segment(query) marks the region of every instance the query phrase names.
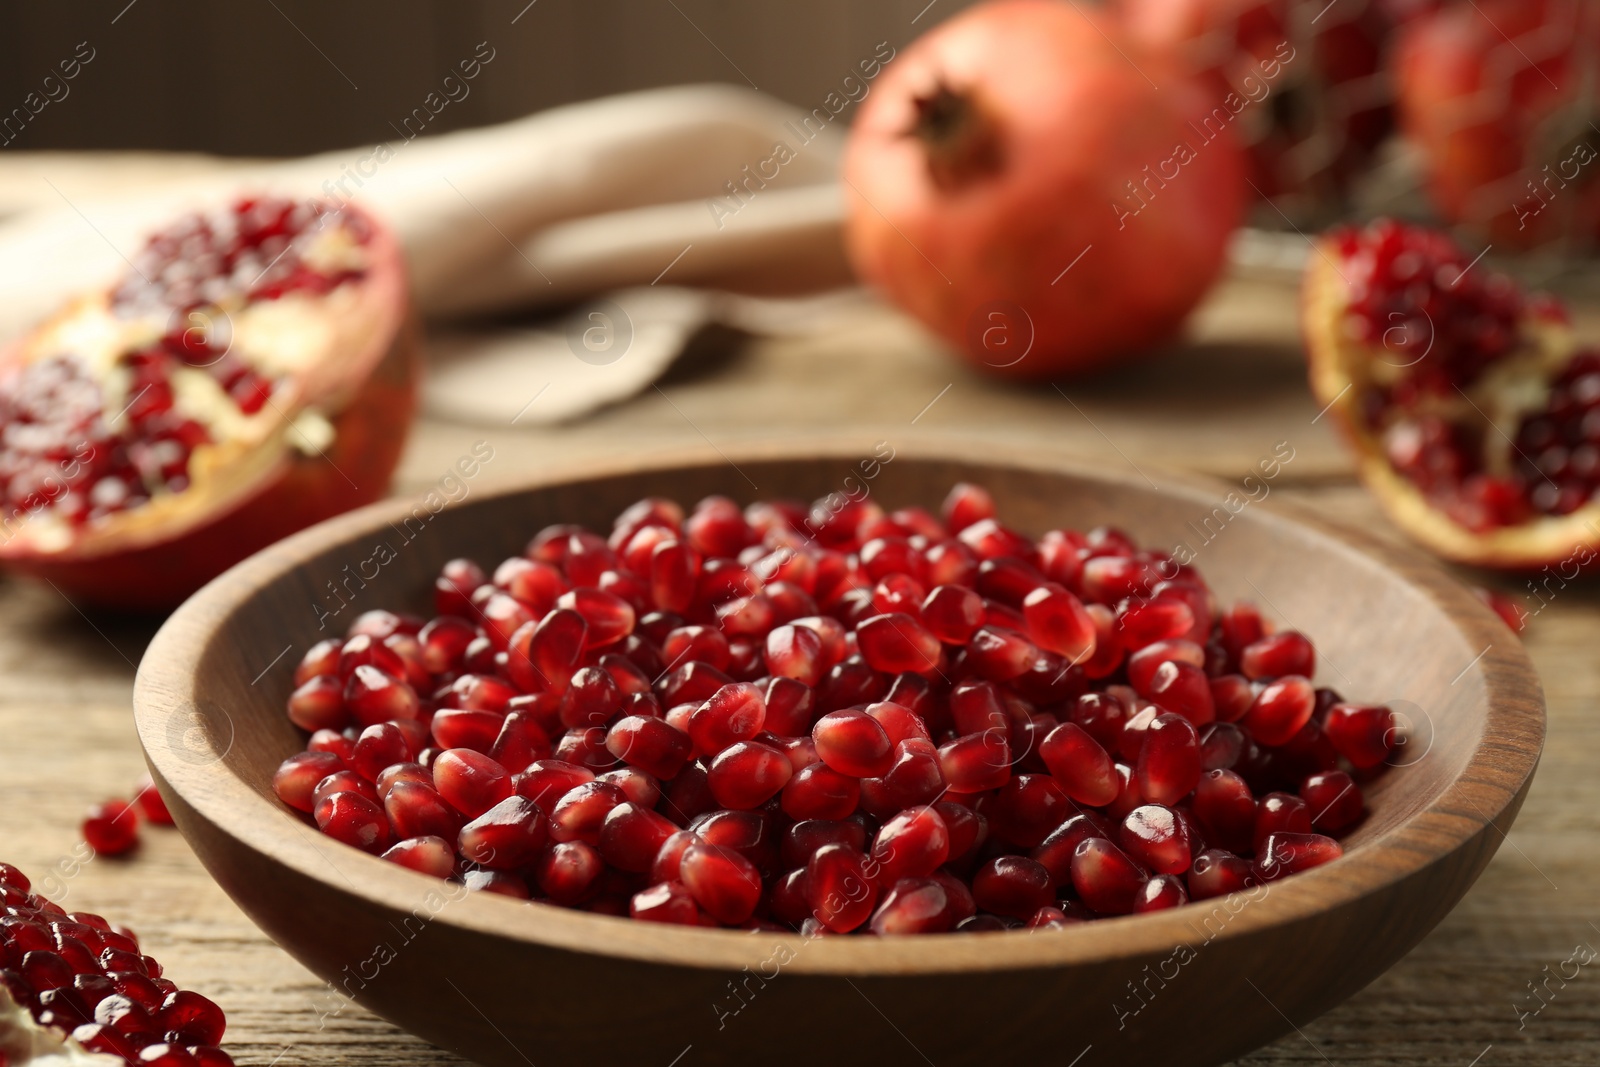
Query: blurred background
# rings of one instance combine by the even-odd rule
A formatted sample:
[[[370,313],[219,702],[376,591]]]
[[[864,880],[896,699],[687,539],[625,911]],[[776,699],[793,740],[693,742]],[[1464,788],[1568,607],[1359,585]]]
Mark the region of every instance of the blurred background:
[[[18,102],[85,39],[100,53],[70,90],[75,102],[5,145],[6,150],[154,149],[262,156],[302,154],[393,138],[398,125],[480,41],[512,57],[429,123],[429,134],[509,120],[552,106],[635,89],[709,81],[751,85],[782,100],[811,107],[882,40],[898,46],[970,4],[965,0],[764,0],[759,4],[711,0],[534,0],[351,0],[334,4],[311,0],[261,0],[224,6],[195,0],[97,0],[73,5],[18,5],[7,16],[8,32],[0,43],[0,103]]]

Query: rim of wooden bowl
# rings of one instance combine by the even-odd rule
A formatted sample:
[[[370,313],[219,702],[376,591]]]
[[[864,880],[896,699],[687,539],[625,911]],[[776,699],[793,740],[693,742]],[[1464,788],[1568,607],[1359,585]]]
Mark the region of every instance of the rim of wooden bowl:
[[[1462,672],[1481,675],[1486,707],[1483,732],[1464,770],[1427,807],[1357,847],[1338,862],[1277,882],[1234,914],[1217,938],[1243,938],[1329,910],[1392,886],[1469,843],[1513,804],[1537,766],[1544,733],[1543,691],[1522,645],[1476,597],[1422,554],[1275,499],[1253,506],[1248,521],[1309,528],[1335,551],[1367,558],[1420,591],[1450,619],[1471,647],[1490,649]],[[736,971],[760,965],[781,942],[794,949],[790,972],[824,975],[936,974],[1054,967],[1136,957],[1194,940],[1193,913],[1184,909],[1105,919],[1025,936],[1009,932],[938,937],[808,939],[799,935],[690,928],[634,921],[474,893],[439,913],[432,921],[489,936],[664,965]],[[207,822],[246,847],[340,894],[352,894],[405,913],[439,882],[351,848],[340,855],[364,880],[356,887],[332,869],[297,816],[249,786],[224,763],[187,761],[152,739],[171,735],[175,712],[197,723],[196,672],[221,624],[262,588],[314,556],[407,514],[413,502],[395,498],[326,521],[245,560],[194,595],[161,627],[139,667],[134,696],[136,723],[154,772]],[[476,493],[473,500],[496,499],[544,487],[620,475],[746,462],[858,460],[861,448],[834,440],[773,443],[576,463]],[[1214,480],[1141,465],[1139,479],[1110,473],[1073,458],[986,446],[981,461],[972,443],[945,442],[898,446],[896,457],[1060,474],[1112,486],[1145,488],[1210,506],[1228,487]]]

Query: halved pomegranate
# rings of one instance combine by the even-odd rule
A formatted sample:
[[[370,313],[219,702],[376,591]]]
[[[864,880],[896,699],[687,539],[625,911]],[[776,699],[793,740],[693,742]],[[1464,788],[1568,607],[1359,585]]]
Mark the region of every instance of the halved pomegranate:
[[[416,349],[399,246],[385,225],[353,206],[262,196],[184,217],[152,236],[111,287],[79,297],[0,356],[0,564],[41,576],[75,599],[120,608],[147,609],[172,605],[236,561],[302,527],[383,495],[414,409]]]
[[[1510,279],[1474,262],[1475,257],[1438,232],[1384,220],[1361,229],[1339,228],[1322,239],[1306,270],[1302,296],[1311,382],[1319,403],[1343,427],[1358,453],[1360,474],[1395,523],[1428,549],[1456,562],[1527,571],[1570,559],[1578,566],[1593,558],[1600,483],[1600,351],[1578,347],[1565,312],[1552,297],[1524,295]]]

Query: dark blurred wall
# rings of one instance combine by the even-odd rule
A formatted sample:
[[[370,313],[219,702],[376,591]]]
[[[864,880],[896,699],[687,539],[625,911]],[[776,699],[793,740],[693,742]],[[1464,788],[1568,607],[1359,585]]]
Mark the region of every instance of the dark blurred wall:
[[[175,0],[3,3],[5,28],[0,48],[0,151],[95,148],[195,150],[237,155],[296,154],[396,137],[395,127],[418,108],[429,108],[428,133],[496,122],[558,104],[631,89],[708,80],[748,84],[795,103],[813,107],[884,40],[898,48],[970,0],[646,0]],[[476,54],[494,56],[469,82],[459,76]]]

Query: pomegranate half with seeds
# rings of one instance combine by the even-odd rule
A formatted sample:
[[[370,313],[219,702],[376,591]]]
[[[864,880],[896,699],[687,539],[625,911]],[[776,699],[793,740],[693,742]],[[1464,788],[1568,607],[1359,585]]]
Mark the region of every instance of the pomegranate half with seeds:
[[[1356,448],[1361,475],[1395,523],[1429,550],[1456,562],[1521,571],[1562,563],[1581,568],[1594,559],[1600,483],[1600,352],[1577,344],[1564,310],[1549,297],[1524,295],[1510,279],[1492,271],[1443,234],[1385,219],[1361,229],[1340,229],[1323,238],[1307,267],[1303,290],[1304,326],[1313,391]]]
[[[135,933],[94,913],[70,912],[32,891],[29,879],[15,867],[0,862],[0,1050],[0,1065],[16,1067],[31,1063],[47,1067],[116,1067],[121,1064],[149,1067],[232,1067],[233,1058],[219,1047],[227,1025],[223,1009],[203,995],[177,987],[154,958],[143,953]]]
[[[356,207],[264,196],[189,215],[154,233],[111,286],[79,297],[0,355],[0,564],[37,575],[76,600],[133,610],[170,606],[235,562],[294,531],[384,494],[414,407],[415,347],[400,249],[386,226]]]

